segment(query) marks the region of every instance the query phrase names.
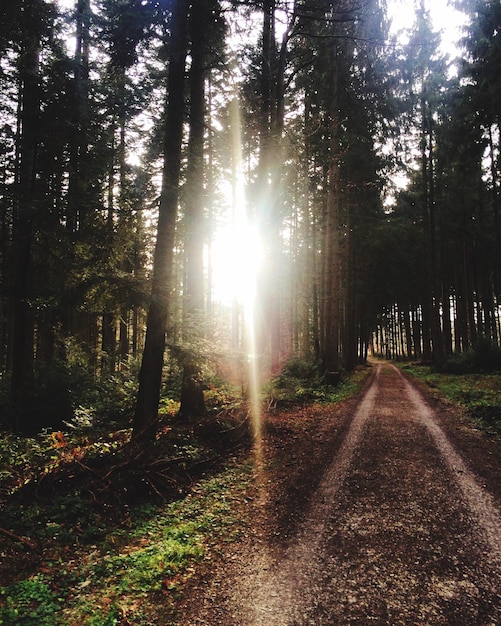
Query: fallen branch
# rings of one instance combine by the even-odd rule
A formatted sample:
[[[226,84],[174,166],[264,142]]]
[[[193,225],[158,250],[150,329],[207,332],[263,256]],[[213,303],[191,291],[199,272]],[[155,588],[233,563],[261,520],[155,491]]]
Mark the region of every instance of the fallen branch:
[[[15,534],[1,527],[0,528],[0,533],[9,538],[24,545],[24,546],[28,547],[31,551],[36,552],[38,551],[36,545],[29,540]]]

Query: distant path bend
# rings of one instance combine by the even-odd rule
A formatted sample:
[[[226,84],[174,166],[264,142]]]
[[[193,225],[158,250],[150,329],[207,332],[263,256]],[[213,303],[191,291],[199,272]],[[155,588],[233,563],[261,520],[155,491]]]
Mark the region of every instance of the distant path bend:
[[[496,626],[501,624],[501,516],[495,498],[481,484],[457,450],[424,395],[392,365],[377,365],[371,383],[360,399],[344,438],[303,512],[301,524],[290,533],[287,528],[277,529],[284,535],[282,550],[268,549],[265,541],[238,547],[223,566],[190,597],[179,622],[183,626],[335,626],[375,624],[393,626]]]

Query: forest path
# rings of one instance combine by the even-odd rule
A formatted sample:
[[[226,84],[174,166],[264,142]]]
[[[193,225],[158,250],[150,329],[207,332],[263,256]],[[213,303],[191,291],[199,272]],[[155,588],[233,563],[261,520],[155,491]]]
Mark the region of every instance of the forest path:
[[[394,366],[380,364],[355,407],[347,408],[346,427],[338,429],[333,437],[333,453],[317,481],[311,473],[311,496],[293,524],[291,516],[274,517],[269,510],[291,496],[290,482],[278,495],[270,485],[278,478],[271,472],[262,480],[258,506],[265,512],[255,520],[256,536],[223,557],[219,567],[191,586],[178,619],[178,625],[235,626],[291,626],[356,624],[486,626],[501,625],[501,517],[497,497],[486,489],[452,442],[455,436],[448,422]],[[309,469],[303,460],[302,474]],[[495,468],[499,477],[499,458]]]

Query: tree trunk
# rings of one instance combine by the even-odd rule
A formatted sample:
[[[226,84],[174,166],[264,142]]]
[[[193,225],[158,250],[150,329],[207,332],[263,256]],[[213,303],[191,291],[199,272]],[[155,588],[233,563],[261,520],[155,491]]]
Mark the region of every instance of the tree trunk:
[[[345,316],[344,316],[342,349],[343,357],[343,365],[348,371],[352,371],[358,363],[358,308],[357,304],[358,300],[355,284],[356,251],[353,242],[353,230],[349,227],[345,240],[346,252],[345,256],[346,260],[345,281],[346,285],[344,298]]]
[[[263,0],[262,54],[260,72],[260,91],[259,152],[257,170],[256,218],[260,227],[260,234],[262,238],[265,257],[258,281],[258,291],[254,305],[255,309],[254,320],[257,352],[263,355],[270,355],[275,307],[274,293],[277,286],[273,276],[276,271],[273,247],[275,235],[273,221],[274,201],[272,197],[271,176],[273,157],[272,119],[274,115],[273,110],[273,83],[275,75],[276,46],[275,41],[275,0]]]
[[[435,177],[433,155],[433,122],[432,115],[429,109],[427,88],[424,79],[421,96],[421,161],[423,205],[425,220],[425,248],[427,273],[426,278],[426,302],[425,306],[426,318],[426,324],[429,330],[431,343],[431,358],[436,366],[441,366],[445,361],[445,351],[440,318],[440,290],[438,286],[439,275],[438,256],[436,237],[436,214]]]
[[[208,22],[210,18],[206,0],[194,0],[191,18],[191,33],[192,37],[190,79],[190,129],[188,149],[187,192],[185,222],[186,226],[185,243],[186,273],[186,284],[184,304],[184,316],[189,328],[190,338],[196,343],[204,337],[204,330],[201,323],[204,312],[203,257],[204,235],[204,157],[205,103],[205,66],[207,42],[206,37]],[[201,373],[200,355],[196,355],[196,351],[189,355],[184,367],[181,395],[180,415],[192,418],[200,417],[206,414]]]
[[[90,30],[90,17],[91,13],[89,0],[77,0],[76,7],[76,35],[75,54],[73,119],[71,121],[72,135],[70,141],[70,162],[68,196],[68,210],[66,218],[66,227],[70,235],[74,235],[81,227],[84,222],[88,210],[87,193],[89,180],[87,161],[89,126],[89,56]]]
[[[187,51],[187,24],[189,4],[188,0],[181,0],[174,4],[171,19],[171,31],[167,105],[164,148],[164,163],[156,242],[154,255],[151,299],[148,312],[145,344],[139,378],[139,387],[133,424],[132,443],[142,452],[146,452],[146,446],[154,441],[156,432],[166,337],[165,338],[168,315],[169,292],[171,284],[176,219],[178,204],[184,110],[184,97],[185,67]]]
[[[25,42],[20,61],[20,112],[18,141],[19,171],[16,189],[17,193],[14,217],[14,241],[16,270],[13,308],[12,349],[12,372],[10,394],[15,412],[15,427],[30,431],[34,424],[29,423],[30,404],[33,397],[34,373],[34,324],[30,304],[32,278],[32,256],[33,222],[35,210],[35,185],[38,119],[39,115],[39,65],[40,45],[38,37],[38,25],[31,31],[26,23]],[[26,2],[25,15],[28,21],[32,11],[37,12],[30,2]]]
[[[340,296],[339,245],[340,217],[340,189],[338,120],[338,74],[339,70],[336,50],[332,51],[331,67],[331,78],[329,104],[329,117],[330,149],[327,179],[327,198],[324,240],[324,247],[323,322],[322,363],[325,371],[337,371],[339,367]]]

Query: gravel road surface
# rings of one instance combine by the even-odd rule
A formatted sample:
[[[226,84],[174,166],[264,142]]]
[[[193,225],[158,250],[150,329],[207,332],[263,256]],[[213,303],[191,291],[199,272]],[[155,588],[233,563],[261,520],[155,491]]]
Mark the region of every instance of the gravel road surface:
[[[501,557],[500,470],[499,445],[489,441],[454,415],[454,409],[426,394],[390,364],[378,364],[359,399],[319,415],[302,430],[281,425],[268,437],[266,471],[258,482],[253,507],[253,528],[245,540],[205,565],[205,570],[190,583],[176,622],[181,626],[338,626],[348,625],[497,626],[501,624]]]

